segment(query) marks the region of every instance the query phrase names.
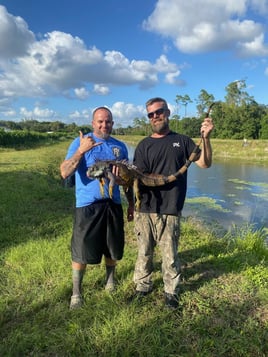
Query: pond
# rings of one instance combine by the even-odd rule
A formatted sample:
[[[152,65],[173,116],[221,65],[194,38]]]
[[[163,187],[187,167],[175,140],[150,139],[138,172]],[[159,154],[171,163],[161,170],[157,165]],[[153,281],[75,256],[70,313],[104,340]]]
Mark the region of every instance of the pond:
[[[187,196],[183,212],[183,217],[193,216],[204,222],[213,223],[228,230],[236,226],[250,226],[254,229],[263,229],[268,233],[268,168],[240,163],[228,162],[214,162],[211,168],[207,169],[200,169],[193,163],[188,170],[188,187]],[[128,147],[129,151],[130,160],[132,160],[134,151],[134,147]]]
[[[256,229],[264,228],[268,230],[268,184],[267,179],[268,173],[268,169],[263,167],[239,163],[223,162],[215,162],[210,169],[200,169],[194,164],[191,165],[188,172],[188,185],[187,198],[184,209],[184,215],[195,215],[207,221],[212,221],[214,220],[227,229],[235,226],[250,225]]]

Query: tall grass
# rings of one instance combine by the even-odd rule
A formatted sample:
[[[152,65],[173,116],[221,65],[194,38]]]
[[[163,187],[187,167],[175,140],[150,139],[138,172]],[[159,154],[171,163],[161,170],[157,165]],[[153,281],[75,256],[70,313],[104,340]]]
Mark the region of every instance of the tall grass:
[[[160,257],[157,250],[155,260],[154,291],[141,303],[130,303],[129,299],[134,289],[132,281],[134,264],[137,252],[132,223],[126,223],[126,244],[124,258],[118,265],[117,272],[118,289],[111,295],[104,290],[104,265],[88,267],[83,284],[85,304],[80,310],[69,311],[69,302],[71,290],[70,240],[72,229],[74,198],[73,190],[62,187],[58,167],[65,155],[68,143],[63,143],[26,151],[2,150],[0,154],[0,265],[0,356],[107,356],[111,357],[126,356],[152,356],[156,357],[195,356],[261,357],[268,356],[268,254],[262,231],[254,232],[247,228],[234,230],[223,236],[217,236],[213,227],[204,226],[194,218],[183,219],[180,246],[180,255],[182,263],[182,279],[180,301],[180,308],[174,312],[164,308]]]

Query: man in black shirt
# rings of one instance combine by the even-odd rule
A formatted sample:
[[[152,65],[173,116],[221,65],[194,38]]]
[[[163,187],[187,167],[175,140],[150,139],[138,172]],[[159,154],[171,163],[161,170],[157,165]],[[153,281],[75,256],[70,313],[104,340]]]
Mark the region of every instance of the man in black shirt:
[[[187,187],[187,169],[177,180],[160,187],[150,187],[140,185],[140,190],[141,201],[139,210],[135,214],[135,232],[137,236],[138,252],[134,275],[134,281],[136,285],[136,297],[143,297],[152,291],[153,256],[155,245],[159,246],[162,257],[162,268],[165,296],[165,303],[167,307],[174,308],[178,307],[178,297],[180,277],[180,264],[178,254],[178,243],[180,232],[180,219],[185,199]],[[148,174],[153,173],[167,176],[176,172],[182,167],[189,158],[196,146],[193,140],[187,136],[173,132],[169,129],[169,119],[170,111],[166,101],[161,98],[152,98],[146,102],[147,114],[151,124],[152,130],[151,136],[144,139],[139,143],[135,151],[133,163],[144,173]],[[202,142],[202,150],[198,150],[194,161],[200,168],[210,168],[212,161],[212,150],[209,137],[213,127],[211,118],[205,118],[201,126]]]

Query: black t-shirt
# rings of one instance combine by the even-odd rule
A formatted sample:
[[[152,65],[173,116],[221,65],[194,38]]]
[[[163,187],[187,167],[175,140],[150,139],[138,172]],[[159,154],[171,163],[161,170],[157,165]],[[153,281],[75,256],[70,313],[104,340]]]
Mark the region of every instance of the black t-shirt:
[[[144,173],[150,173],[161,174],[167,176],[176,173],[185,163],[195,148],[195,144],[193,140],[187,136],[173,132],[171,132],[163,138],[156,138],[148,137],[142,140],[137,146],[134,155],[133,164]],[[154,187],[150,187],[140,184],[139,186],[141,201],[140,212],[165,214],[174,215],[178,215],[183,207],[185,199],[187,187],[187,171],[175,181],[162,186]]]

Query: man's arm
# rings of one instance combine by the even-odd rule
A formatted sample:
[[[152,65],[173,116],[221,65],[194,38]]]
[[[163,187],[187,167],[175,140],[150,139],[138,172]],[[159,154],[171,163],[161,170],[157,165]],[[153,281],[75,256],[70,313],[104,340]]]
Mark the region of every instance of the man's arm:
[[[99,145],[103,143],[96,143],[92,137],[88,136],[84,136],[82,132],[80,130],[80,143],[79,147],[72,157],[70,159],[64,160],[60,166],[60,170],[61,176],[64,179],[68,178],[71,174],[72,175],[79,165],[80,162],[84,154],[85,153],[90,150],[94,147]]]
[[[77,168],[83,156],[83,153],[78,149],[76,152],[70,159],[64,160],[60,166],[60,170],[61,176],[64,180],[65,179],[72,175]]]
[[[201,153],[199,158],[195,163],[201,168],[208,168],[211,166],[212,162],[212,148],[210,140],[210,134],[212,131],[214,127],[213,123],[211,118],[205,118],[201,126],[202,140],[202,148]]]

